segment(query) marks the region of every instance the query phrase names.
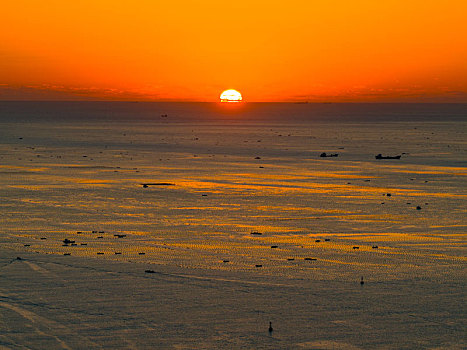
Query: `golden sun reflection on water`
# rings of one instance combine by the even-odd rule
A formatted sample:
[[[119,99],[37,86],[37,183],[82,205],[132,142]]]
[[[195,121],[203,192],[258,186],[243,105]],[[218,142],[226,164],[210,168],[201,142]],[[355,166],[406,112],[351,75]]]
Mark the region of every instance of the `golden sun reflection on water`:
[[[269,129],[232,127],[236,134],[219,136],[217,127],[202,140],[195,141],[195,127],[168,126],[164,129],[126,125],[128,135],[124,137],[120,126],[108,126],[113,132],[86,130],[82,135],[88,158],[72,147],[59,158],[36,157],[37,151],[26,150],[30,165],[18,160],[18,153],[6,146],[0,181],[2,189],[3,230],[9,246],[16,249],[88,257],[225,270],[241,270],[262,274],[298,276],[302,278],[338,278],[344,274],[366,272],[403,278],[412,275],[414,270],[431,273],[444,264],[452,263],[455,268],[460,268],[465,252],[465,210],[460,203],[467,197],[462,185],[465,168],[403,163],[377,163],[355,148],[348,151],[351,157],[367,157],[366,160],[346,160],[347,144],[338,159],[325,161],[307,151],[338,143],[336,137],[326,129],[305,131],[322,139],[292,137],[278,144]],[[290,134],[306,135],[301,128],[290,127]],[[155,185],[143,188],[142,183],[170,183],[174,186]],[[77,241],[75,246],[62,246],[65,238]],[[58,153],[53,147],[43,147],[40,152]],[[106,149],[107,144],[118,145],[112,150]],[[106,140],[97,142],[102,132]],[[133,138],[130,143],[126,139],[132,132]],[[198,141],[204,141],[202,148],[197,145]],[[238,146],[248,140],[248,146]]]

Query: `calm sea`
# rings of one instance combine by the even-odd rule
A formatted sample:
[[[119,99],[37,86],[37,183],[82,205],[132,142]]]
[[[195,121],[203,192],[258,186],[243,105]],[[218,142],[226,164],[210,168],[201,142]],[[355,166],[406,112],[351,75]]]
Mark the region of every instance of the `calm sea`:
[[[229,104],[199,103],[63,102],[0,102],[0,152],[1,240],[5,247],[19,248],[42,253],[62,254],[183,266],[311,278],[341,278],[365,269],[389,278],[446,273],[453,278],[460,278],[465,271],[466,128],[467,104],[319,104],[259,103]],[[402,155],[400,159],[374,159],[377,154],[388,156]],[[322,152],[339,155],[335,157],[319,157]],[[63,246],[65,237],[76,243]]]

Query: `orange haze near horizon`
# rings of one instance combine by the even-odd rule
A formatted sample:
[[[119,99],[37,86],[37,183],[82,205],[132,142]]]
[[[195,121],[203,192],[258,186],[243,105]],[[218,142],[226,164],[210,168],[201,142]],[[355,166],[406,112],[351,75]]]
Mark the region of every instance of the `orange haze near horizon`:
[[[101,0],[59,1],[16,0],[3,2],[0,17],[0,100],[68,100],[72,99],[103,100],[218,101],[221,91],[231,88],[240,91],[245,101],[373,102],[467,102],[467,1],[397,0],[378,1],[348,0],[335,1],[301,0],[280,1],[258,0],[214,1],[210,0],[138,1]]]

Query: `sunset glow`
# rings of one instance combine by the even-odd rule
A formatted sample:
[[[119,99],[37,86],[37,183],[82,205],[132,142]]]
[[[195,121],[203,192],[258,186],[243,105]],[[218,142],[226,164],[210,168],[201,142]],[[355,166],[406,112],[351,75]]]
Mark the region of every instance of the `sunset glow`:
[[[435,1],[425,0],[379,2],[363,0],[322,2],[305,0],[282,2],[237,0],[232,2],[182,0],[178,1],[141,1],[136,5],[126,1],[95,1],[24,0],[3,2],[0,14],[0,99],[28,99],[63,100],[76,99],[174,101],[218,101],[219,93],[227,86],[234,86],[248,97],[248,101],[372,102],[467,102],[467,28],[465,21],[467,2],[460,0]]]

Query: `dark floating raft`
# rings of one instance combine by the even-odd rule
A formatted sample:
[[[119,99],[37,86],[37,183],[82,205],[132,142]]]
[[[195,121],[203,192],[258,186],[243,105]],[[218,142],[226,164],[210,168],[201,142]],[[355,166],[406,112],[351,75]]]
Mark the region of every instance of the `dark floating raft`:
[[[175,184],[171,183],[165,183],[161,182],[163,183],[146,183],[140,184],[144,187],[142,188],[146,188],[150,186],[175,186]]]

